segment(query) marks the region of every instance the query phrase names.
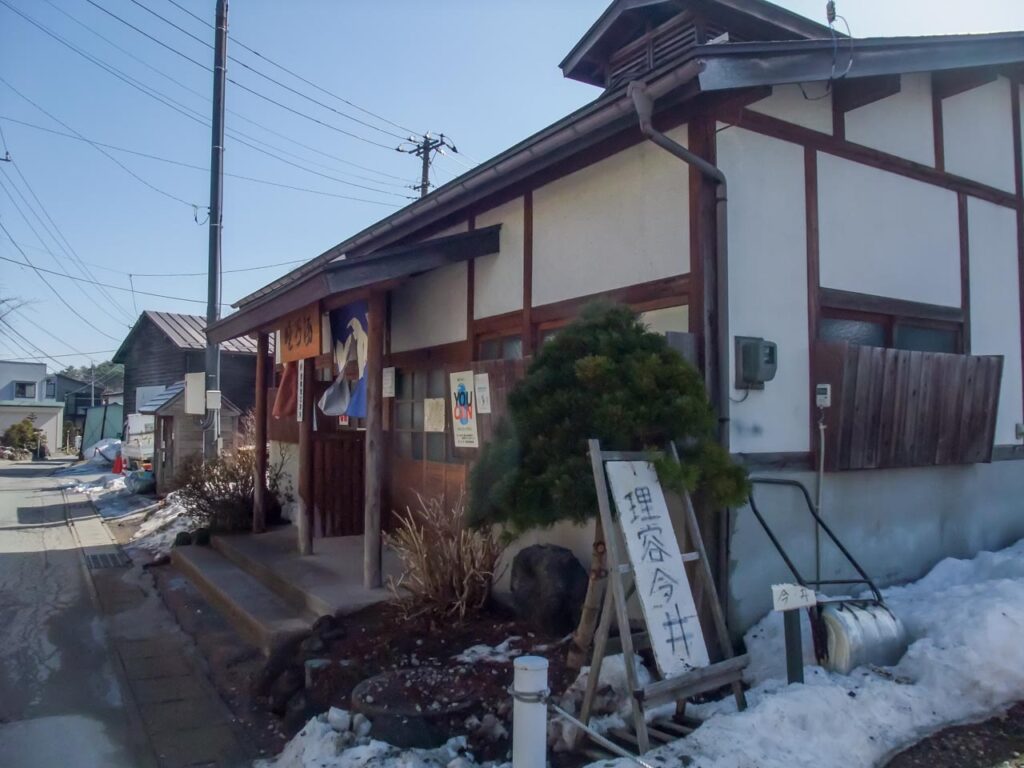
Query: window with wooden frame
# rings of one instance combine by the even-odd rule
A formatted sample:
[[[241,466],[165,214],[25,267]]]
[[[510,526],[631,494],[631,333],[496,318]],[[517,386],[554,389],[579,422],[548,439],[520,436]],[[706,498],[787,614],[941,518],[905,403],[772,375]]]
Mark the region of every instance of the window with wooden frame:
[[[425,401],[429,398],[439,398],[446,401],[447,373],[444,367],[420,370],[396,369],[393,434],[395,456],[400,459],[446,463],[460,463],[459,459],[454,456],[447,415],[447,405],[445,405],[444,432],[427,432],[425,426]]]
[[[817,333],[818,339],[825,342],[846,342],[859,345],[911,351],[963,354],[968,351],[965,336],[963,314],[959,309],[850,293],[823,288],[820,293],[821,308],[819,313]]]
[[[505,332],[480,335],[477,340],[476,359],[481,361],[498,360],[517,360],[523,358],[523,350],[522,337],[520,333]]]

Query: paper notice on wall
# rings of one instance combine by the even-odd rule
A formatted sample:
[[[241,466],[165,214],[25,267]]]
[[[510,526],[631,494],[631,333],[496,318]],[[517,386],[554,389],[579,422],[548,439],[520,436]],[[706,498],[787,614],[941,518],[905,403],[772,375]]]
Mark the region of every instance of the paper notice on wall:
[[[658,670],[666,678],[675,677],[697,667],[708,666],[709,657],[688,578],[662,488],[653,465],[645,461],[608,461],[605,466],[613,500],[616,506],[630,562],[633,567],[636,592],[641,606]]]
[[[489,377],[487,373],[480,373],[474,375],[474,387],[476,398],[476,409],[478,414],[491,414],[491,407]]]
[[[395,367],[385,367],[382,371],[382,378],[383,398],[395,398],[395,375],[396,371]]]
[[[445,432],[445,398],[428,398],[424,400],[424,428],[426,432]]]
[[[304,419],[304,403],[305,375],[305,365],[301,361],[298,366],[297,374],[297,390],[296,413],[296,421],[301,423]]]
[[[450,373],[450,385],[454,446],[458,448],[475,448],[479,447],[476,417],[474,378],[472,371]]]

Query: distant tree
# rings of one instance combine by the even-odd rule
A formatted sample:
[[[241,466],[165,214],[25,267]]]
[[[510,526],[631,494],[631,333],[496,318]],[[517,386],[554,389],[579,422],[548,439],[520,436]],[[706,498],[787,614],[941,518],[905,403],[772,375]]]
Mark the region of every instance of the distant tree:
[[[122,390],[124,385],[124,366],[110,361],[104,361],[95,365],[95,378],[98,391],[108,390],[117,391]],[[81,367],[69,366],[60,373],[86,383],[91,383],[93,374],[93,366],[86,365]]]
[[[749,489],[746,476],[715,440],[715,420],[700,373],[668,346],[665,336],[649,331],[631,310],[621,306],[598,304],[587,307],[580,319],[560,330],[556,336],[541,347],[527,373],[508,396],[508,417],[499,424],[494,439],[484,447],[470,481],[470,522],[478,526],[500,524],[513,534],[567,520],[580,525],[596,517],[597,503],[586,441],[597,437],[605,449],[635,451],[663,449],[674,440],[680,453],[681,465],[664,459],[655,462],[660,479],[667,488],[704,492],[713,503],[727,505],[743,502]],[[569,665],[578,668],[584,661],[600,608],[598,575],[604,571],[604,534],[598,519],[590,581],[579,625],[569,652]]]

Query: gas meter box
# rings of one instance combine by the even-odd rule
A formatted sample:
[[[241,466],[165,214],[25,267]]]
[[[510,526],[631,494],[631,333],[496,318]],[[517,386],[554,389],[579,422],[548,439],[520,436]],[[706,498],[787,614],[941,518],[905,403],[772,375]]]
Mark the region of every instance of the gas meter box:
[[[736,336],[735,341],[735,385],[736,389],[757,390],[763,390],[765,382],[770,381],[775,377],[777,368],[777,345],[773,342],[757,337]]]

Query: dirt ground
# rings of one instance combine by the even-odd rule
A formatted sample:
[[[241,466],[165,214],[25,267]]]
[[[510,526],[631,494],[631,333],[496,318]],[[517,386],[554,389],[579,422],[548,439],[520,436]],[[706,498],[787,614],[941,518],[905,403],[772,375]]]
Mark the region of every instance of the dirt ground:
[[[939,732],[901,753],[888,763],[887,768],[1024,768],[1024,701],[1009,709],[1005,714],[977,724],[951,727]]]

